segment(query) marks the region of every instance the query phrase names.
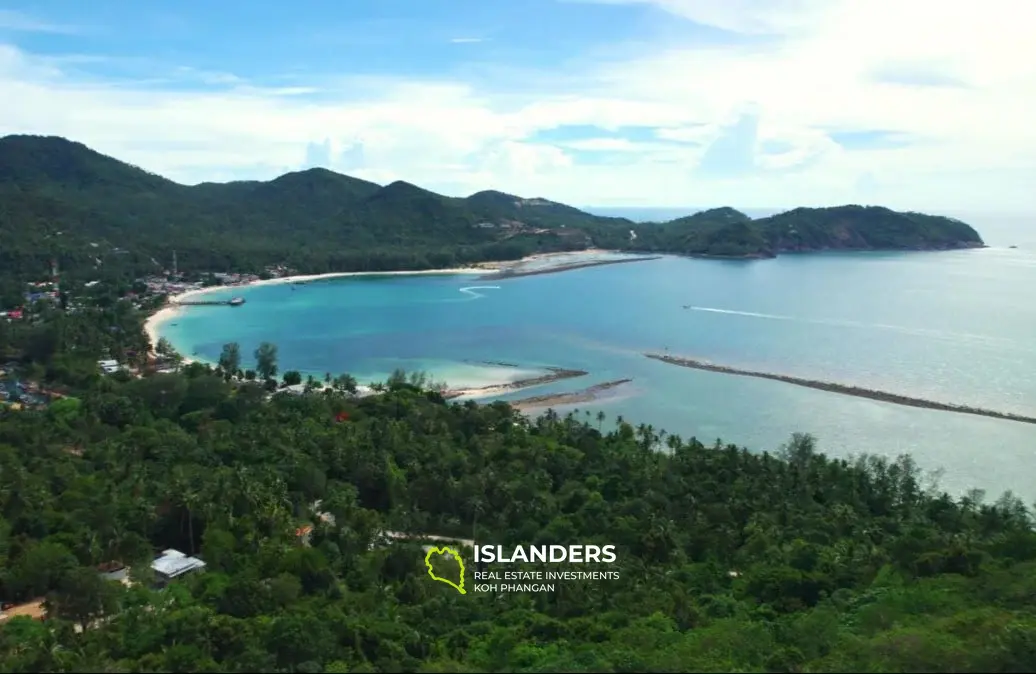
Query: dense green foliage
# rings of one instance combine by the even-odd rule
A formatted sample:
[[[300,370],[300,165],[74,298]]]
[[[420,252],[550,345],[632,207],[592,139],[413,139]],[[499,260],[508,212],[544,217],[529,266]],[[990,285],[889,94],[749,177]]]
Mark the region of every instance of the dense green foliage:
[[[666,252],[719,257],[770,257],[782,252],[804,252],[828,250],[934,250],[981,246],[982,242],[976,231],[967,224],[951,218],[914,213],[899,213],[886,208],[850,205],[830,208],[799,208],[772,216],[755,220],[731,208],[713,209],[668,222],[636,228],[636,240],[626,245],[643,251]]]
[[[767,256],[783,250],[941,248],[980,243],[978,235],[967,225],[945,218],[850,206],[828,209],[800,209],[754,222],[731,208],[715,209],[665,223],[635,223],[622,218],[598,217],[563,204],[487,191],[464,198],[447,198],[401,181],[383,187],[320,168],[291,173],[268,182],[249,181],[184,186],[96,152],[81,144],[54,137],[8,136],[0,139],[0,282],[45,276],[53,258],[70,280],[131,278],[168,267],[175,249],[181,271],[257,272],[267,265],[284,264],[306,273],[363,270],[422,269],[519,258],[534,252],[576,250],[592,246],[623,250],[722,256]]]
[[[975,494],[956,500],[930,489],[909,459],[832,460],[816,452],[812,438],[797,435],[777,456],[668,436],[650,427],[578,414],[525,419],[506,405],[451,404],[395,376],[385,394],[358,399],[337,391],[267,397],[259,384],[233,384],[203,366],[189,365],[181,374],[84,376],[85,368],[106,350],[129,350],[141,341],[139,317],[123,303],[6,326],[0,336],[8,352],[32,361],[37,375],[75,395],[40,411],[0,412],[0,595],[5,602],[46,597],[47,621],[16,617],[0,623],[0,671],[246,672],[449,671],[551,672],[560,671],[844,671],[1026,672],[1036,667],[1036,536],[1026,507],[1010,494],[988,505]],[[595,543],[617,545],[619,581],[560,581],[554,593],[460,593],[427,577],[417,543],[374,545],[381,530],[444,534],[504,545]],[[147,564],[155,551],[171,547],[202,556],[208,568],[158,591],[147,589]],[[227,366],[272,370],[277,352],[269,345],[251,356],[228,347]],[[113,559],[129,563],[135,588],[100,579],[94,568]],[[295,534],[304,522],[315,525],[308,547]],[[24,351],[46,334],[48,349]]]

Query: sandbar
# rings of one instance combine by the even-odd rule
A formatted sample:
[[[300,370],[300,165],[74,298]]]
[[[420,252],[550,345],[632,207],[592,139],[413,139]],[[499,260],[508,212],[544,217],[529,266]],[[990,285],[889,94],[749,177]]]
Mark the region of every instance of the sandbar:
[[[545,374],[498,384],[474,388],[460,389],[453,389],[447,388],[443,393],[443,397],[447,399],[465,398],[470,399],[490,397],[563,380],[588,375],[587,371],[575,370],[553,367],[547,367],[548,372]]]
[[[517,410],[522,411],[533,409],[539,409],[594,401],[598,398],[600,393],[627,383],[633,380],[626,378],[597,384],[582,390],[573,392],[548,394],[526,398],[515,401],[510,401],[511,406]]]
[[[523,270],[519,268],[506,268],[484,277],[486,281],[501,280],[547,274],[551,274],[585,268],[609,265],[656,260],[663,256],[642,256],[607,260],[591,260],[568,263],[555,266]]]

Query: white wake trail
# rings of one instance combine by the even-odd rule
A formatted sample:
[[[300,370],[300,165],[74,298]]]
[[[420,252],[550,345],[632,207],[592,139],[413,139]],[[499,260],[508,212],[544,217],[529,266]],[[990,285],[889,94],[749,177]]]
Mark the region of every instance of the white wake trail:
[[[476,299],[484,297],[486,296],[475,291],[479,290],[500,289],[500,286],[471,286],[459,289],[460,292],[469,295],[471,299]]]

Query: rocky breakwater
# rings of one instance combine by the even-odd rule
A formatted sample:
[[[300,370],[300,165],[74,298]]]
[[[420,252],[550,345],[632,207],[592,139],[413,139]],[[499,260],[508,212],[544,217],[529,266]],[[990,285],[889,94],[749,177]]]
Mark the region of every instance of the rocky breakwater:
[[[668,355],[645,353],[646,357],[673,365],[705,371],[772,380],[819,390],[900,405],[935,410],[975,415],[1032,424],[1036,424],[1036,417],[929,400],[883,391],[838,383],[813,380],[781,374],[754,371],[713,364],[688,358]]]

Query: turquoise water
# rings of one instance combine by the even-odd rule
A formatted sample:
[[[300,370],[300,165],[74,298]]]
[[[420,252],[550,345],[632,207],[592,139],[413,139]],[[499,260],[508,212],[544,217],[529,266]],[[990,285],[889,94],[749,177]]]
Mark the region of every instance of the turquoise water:
[[[996,494],[1008,488],[1029,500],[1036,497],[1036,425],[904,407],[807,389],[783,383],[690,370],[645,359],[643,351],[663,351],[733,366],[865,386],[943,401],[1036,416],[1036,251],[993,248],[939,253],[877,253],[794,255],[759,261],[663,259],[495,281],[467,275],[354,278],[221,290],[213,297],[245,296],[248,302],[242,307],[194,307],[160,328],[182,353],[214,361],[225,342],[238,341],[246,358],[262,340],[278,344],[281,368],[315,374],[351,372],[363,381],[380,380],[393,369],[424,370],[455,385],[488,385],[508,374],[507,368],[478,365],[480,361],[510,362],[528,371],[548,365],[589,370],[590,376],[511,394],[506,399],[581,388],[621,377],[635,380],[604,400],[572,406],[614,416],[710,442],[718,438],[756,449],[776,449],[793,431],[811,431],[827,453],[841,457],[865,452],[893,456],[908,451],[925,470],[943,469],[940,486],[953,492],[975,486]]]

